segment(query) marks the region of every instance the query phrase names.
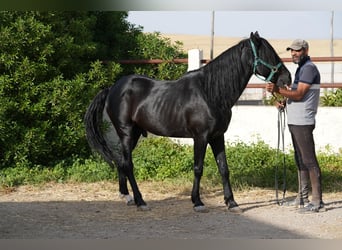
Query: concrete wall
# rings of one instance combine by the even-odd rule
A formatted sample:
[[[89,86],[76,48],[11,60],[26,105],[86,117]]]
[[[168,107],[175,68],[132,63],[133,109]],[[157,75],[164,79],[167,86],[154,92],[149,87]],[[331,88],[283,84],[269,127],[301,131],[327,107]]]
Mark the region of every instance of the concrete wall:
[[[277,148],[278,138],[278,112],[276,108],[271,106],[254,106],[238,105],[233,107],[233,114],[231,122],[225,135],[225,140],[228,142],[234,142],[241,141],[247,143],[255,142],[261,140],[268,144],[273,148]],[[328,146],[332,152],[342,152],[342,135],[341,131],[342,127],[342,107],[320,107],[316,119],[316,128],[314,131],[314,135],[317,151],[326,151]],[[287,151],[292,148],[291,137],[286,125],[285,134],[285,148]],[[183,144],[191,144],[193,143],[192,139],[183,139],[175,138],[176,141]]]

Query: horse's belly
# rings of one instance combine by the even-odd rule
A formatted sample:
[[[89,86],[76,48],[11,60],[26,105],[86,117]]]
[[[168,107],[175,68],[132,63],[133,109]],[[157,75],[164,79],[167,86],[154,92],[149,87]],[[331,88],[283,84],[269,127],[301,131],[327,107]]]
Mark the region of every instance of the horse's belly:
[[[156,122],[141,124],[140,126],[144,129],[156,135],[169,137],[188,138],[192,138],[193,136],[192,135],[184,125],[170,122],[171,123],[166,124],[162,123],[159,121],[160,122]]]

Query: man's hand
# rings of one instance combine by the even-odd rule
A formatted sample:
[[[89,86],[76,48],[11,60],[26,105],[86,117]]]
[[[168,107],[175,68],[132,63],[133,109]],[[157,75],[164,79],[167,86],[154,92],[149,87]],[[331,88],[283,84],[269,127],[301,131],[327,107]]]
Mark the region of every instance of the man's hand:
[[[272,83],[268,83],[266,86],[266,90],[272,94],[275,100],[274,103],[276,107],[280,110],[283,110],[285,108],[286,104],[286,98],[283,97],[279,92],[279,88],[276,84]]]
[[[286,99],[284,99],[280,101],[276,101],[275,104],[276,108],[283,110],[285,108],[286,104]]]
[[[268,83],[266,86],[266,90],[271,93],[279,93],[279,88],[276,84],[272,83]]]

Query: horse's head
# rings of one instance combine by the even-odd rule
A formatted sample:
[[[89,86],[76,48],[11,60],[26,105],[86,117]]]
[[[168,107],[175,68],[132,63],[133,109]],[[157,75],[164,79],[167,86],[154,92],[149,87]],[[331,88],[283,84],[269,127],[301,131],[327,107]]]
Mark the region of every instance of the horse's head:
[[[276,83],[277,86],[282,87],[285,85],[291,85],[291,74],[282,61],[274,49],[269,43],[268,41],[263,38],[261,38],[257,32],[251,33],[249,41],[251,46],[254,58],[253,65],[253,73],[259,78],[267,82],[271,82]]]

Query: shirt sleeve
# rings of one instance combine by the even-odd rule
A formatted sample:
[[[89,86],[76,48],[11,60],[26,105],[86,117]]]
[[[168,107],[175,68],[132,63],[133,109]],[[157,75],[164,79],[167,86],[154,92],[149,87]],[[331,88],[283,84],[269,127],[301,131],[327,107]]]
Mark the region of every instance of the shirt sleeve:
[[[308,64],[303,66],[302,71],[299,77],[299,82],[301,82],[309,84],[314,84],[317,77],[317,69],[315,65],[311,64]]]

